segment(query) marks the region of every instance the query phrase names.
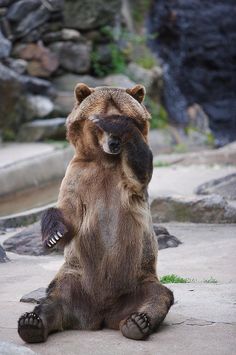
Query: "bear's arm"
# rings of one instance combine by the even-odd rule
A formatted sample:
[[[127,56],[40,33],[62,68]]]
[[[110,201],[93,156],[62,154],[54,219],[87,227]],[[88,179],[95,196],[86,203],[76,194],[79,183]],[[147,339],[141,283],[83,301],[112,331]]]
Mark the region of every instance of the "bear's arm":
[[[130,168],[136,178],[143,187],[147,186],[151,179],[153,171],[153,156],[151,151],[148,145],[145,141],[140,131],[135,125],[131,125],[128,132],[124,135],[126,136],[123,151],[124,149],[122,160],[123,158],[123,167],[124,171],[128,179],[130,176],[129,170]]]
[[[79,224],[82,222],[82,205],[79,201],[78,191],[76,189],[78,185],[78,169],[76,169],[70,164],[61,185],[58,199],[57,208],[51,208],[44,212],[41,221],[41,225],[42,239],[44,247],[52,249],[55,245],[59,244],[59,246],[63,247],[71,241],[74,236]]]

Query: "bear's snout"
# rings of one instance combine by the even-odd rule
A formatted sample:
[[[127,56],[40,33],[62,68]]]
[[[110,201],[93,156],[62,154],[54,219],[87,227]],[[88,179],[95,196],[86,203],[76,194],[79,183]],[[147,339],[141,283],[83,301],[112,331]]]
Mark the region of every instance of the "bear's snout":
[[[108,145],[109,149],[111,154],[119,154],[121,150],[121,141],[119,137],[117,137],[111,136],[110,138],[109,136]]]

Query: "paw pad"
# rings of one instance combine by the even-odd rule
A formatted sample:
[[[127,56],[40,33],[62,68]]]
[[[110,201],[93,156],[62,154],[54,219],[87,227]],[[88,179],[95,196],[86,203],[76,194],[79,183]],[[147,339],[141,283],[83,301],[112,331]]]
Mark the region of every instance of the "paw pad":
[[[151,333],[151,329],[149,317],[144,313],[133,313],[126,321],[123,325],[121,329],[122,332],[124,336],[131,339],[140,340],[144,339]]]
[[[32,312],[29,313],[27,312],[20,317],[18,321],[18,332],[22,339],[27,342],[30,343],[42,342],[46,340],[45,334],[44,327],[42,320],[36,313]]]

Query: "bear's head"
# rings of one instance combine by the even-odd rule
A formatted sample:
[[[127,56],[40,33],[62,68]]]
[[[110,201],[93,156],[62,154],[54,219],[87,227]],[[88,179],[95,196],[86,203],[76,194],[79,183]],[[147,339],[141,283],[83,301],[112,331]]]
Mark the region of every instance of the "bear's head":
[[[142,134],[145,141],[147,141],[149,126],[150,115],[143,104],[145,93],[145,88],[141,85],[137,85],[130,89],[107,87],[103,87],[91,88],[81,82],[75,89],[75,93],[76,103],[66,122],[67,130],[67,138],[75,147],[77,152],[82,152],[86,155],[91,155],[92,152],[97,153],[97,147],[101,148],[106,153],[115,154],[119,154],[119,140],[115,137],[108,137],[103,130],[99,129],[96,123],[98,117],[109,120],[113,117],[123,120],[131,120],[138,128]]]

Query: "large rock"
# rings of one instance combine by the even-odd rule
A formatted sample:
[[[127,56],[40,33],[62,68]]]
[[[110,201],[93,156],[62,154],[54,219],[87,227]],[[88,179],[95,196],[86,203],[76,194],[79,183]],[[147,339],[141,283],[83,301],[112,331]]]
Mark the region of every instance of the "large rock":
[[[27,106],[28,111],[30,114],[30,118],[42,118],[47,116],[53,111],[54,107],[54,106],[51,100],[47,97],[40,95],[28,95],[26,96]]]
[[[65,42],[56,42],[50,45],[50,48],[57,56],[61,67],[66,70],[72,72],[80,74],[87,73],[90,68],[90,64],[91,44],[88,42],[77,42],[67,41]]]
[[[189,119],[187,112],[187,107],[193,103],[199,103],[210,120],[210,127],[216,138],[216,144],[220,146],[236,139],[236,78],[235,74],[236,68],[235,58],[236,54],[235,38],[236,34],[236,7],[234,1],[217,1],[207,0],[203,1],[189,0],[179,0],[168,2],[164,0],[155,0],[152,4],[149,19],[149,28],[152,34],[159,34],[151,42],[152,48],[164,62],[164,95],[167,108],[172,119],[180,124],[186,124]]]
[[[18,57],[28,61],[27,68],[28,74],[32,76],[44,77],[48,77],[54,72],[55,72],[58,67],[59,63],[56,55],[53,53],[40,42],[34,43],[24,45],[19,45],[14,48],[14,54]]]
[[[135,63],[130,63],[127,67],[126,74],[135,82],[144,85],[146,89],[147,93],[151,98],[160,102],[161,102],[163,93],[163,72],[161,68],[162,67],[157,67],[157,66],[151,69],[145,69]]]
[[[18,22],[25,18],[28,14],[36,9],[40,6],[41,2],[40,0],[21,0],[12,4],[9,8],[6,15],[7,19],[11,21]]]
[[[43,301],[46,297],[46,288],[41,287],[21,297],[20,302],[31,303],[39,303]]]
[[[201,185],[196,189],[196,193],[200,195],[218,194],[223,197],[230,200],[236,200],[236,175],[235,173],[223,177],[221,178],[212,180]]]
[[[18,77],[17,73],[10,69],[0,63],[0,108],[1,106],[0,115],[0,128],[4,131],[11,129],[12,130],[19,125],[22,120],[24,120],[24,113],[26,105],[26,102],[24,94],[24,88]]]
[[[36,256],[49,254],[43,248],[42,244],[41,233],[40,223],[38,222],[26,228],[23,231],[18,233],[12,237],[6,240],[5,240],[3,244],[6,251],[9,251],[24,255],[34,255]]]
[[[71,0],[65,0],[64,13],[65,23],[67,27],[71,28],[75,28],[83,30],[94,29],[106,25],[114,25],[116,19],[119,15],[121,10],[121,0],[112,0],[108,1],[100,0],[92,0],[88,1],[78,0],[77,1]]]
[[[42,244],[40,223],[38,221],[32,225],[28,227],[6,240],[5,240],[3,244],[6,251],[10,251],[18,254],[27,255],[36,255],[34,256],[42,255],[46,255],[49,253],[62,253],[62,249],[57,245],[53,250],[47,251],[43,248]],[[182,243],[177,238],[170,234],[164,227],[154,224],[154,230],[156,234],[159,246],[159,249],[162,249],[176,247]]]
[[[125,88],[132,88],[134,85],[135,87],[135,82],[134,82],[125,75],[123,74],[111,74],[104,78],[104,85],[107,86],[115,86]]]
[[[47,139],[65,139],[66,131],[65,127],[65,123],[66,119],[64,118],[51,118],[53,119],[49,119],[35,120],[31,122],[22,125],[18,137],[18,139],[25,142],[40,141]]]
[[[154,222],[158,223],[175,221],[182,222],[205,223],[236,223],[236,208],[227,203],[225,199],[218,195],[213,195],[204,197],[194,196],[179,196],[161,196],[154,199],[151,204],[151,211]]]
[[[84,83],[90,87],[95,87],[104,85],[104,81],[101,79],[96,78],[89,75],[79,75],[68,73],[57,77],[53,79],[53,83],[57,90],[67,92],[73,93],[75,87],[79,82]]]
[[[0,263],[4,263],[8,261],[9,261],[9,259],[6,254],[5,250],[3,249],[1,245],[0,246]]]
[[[10,53],[12,46],[10,41],[4,37],[0,29],[0,58],[0,59],[8,57]]]

